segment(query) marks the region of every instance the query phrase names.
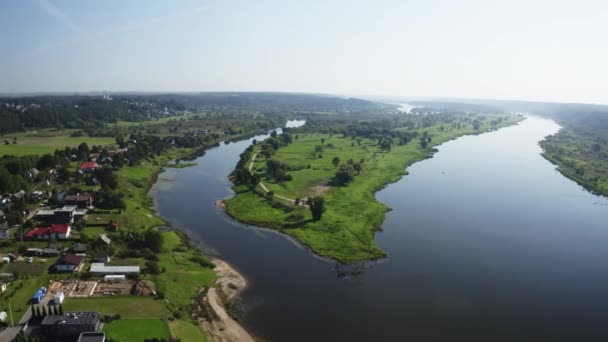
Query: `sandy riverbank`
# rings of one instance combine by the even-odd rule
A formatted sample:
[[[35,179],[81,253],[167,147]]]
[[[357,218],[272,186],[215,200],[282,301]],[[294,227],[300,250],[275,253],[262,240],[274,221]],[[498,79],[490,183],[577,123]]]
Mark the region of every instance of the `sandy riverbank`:
[[[209,288],[203,300],[207,303],[207,310],[213,311],[214,320],[200,320],[200,323],[209,335],[211,341],[224,342],[234,342],[238,341],[253,342],[254,340],[250,334],[236,321],[229,315],[225,307],[226,303],[238,296],[247,286],[245,278],[227,263],[219,259],[212,259],[215,266],[214,270],[218,276],[216,283],[217,287],[213,288]]]

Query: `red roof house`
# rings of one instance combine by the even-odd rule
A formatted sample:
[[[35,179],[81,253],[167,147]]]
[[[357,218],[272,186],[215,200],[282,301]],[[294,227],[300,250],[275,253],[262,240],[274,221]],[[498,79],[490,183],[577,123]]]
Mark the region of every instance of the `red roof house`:
[[[27,232],[24,237],[31,239],[66,239],[70,236],[71,230],[70,225],[66,224],[54,224],[49,227],[37,227]]]
[[[84,172],[93,172],[98,166],[99,165],[95,162],[82,162],[79,168],[79,171]]]

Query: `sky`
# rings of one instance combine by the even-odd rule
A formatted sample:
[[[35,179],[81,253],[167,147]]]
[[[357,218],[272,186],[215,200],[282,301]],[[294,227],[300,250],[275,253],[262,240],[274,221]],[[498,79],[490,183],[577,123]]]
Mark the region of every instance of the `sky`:
[[[567,102],[608,103],[608,1],[515,0],[501,1],[473,0],[367,0],[308,0],[180,1],[124,0],[2,0],[0,4],[0,93],[32,92],[143,91],[166,92],[191,91],[272,91],[364,95],[536,100]]]

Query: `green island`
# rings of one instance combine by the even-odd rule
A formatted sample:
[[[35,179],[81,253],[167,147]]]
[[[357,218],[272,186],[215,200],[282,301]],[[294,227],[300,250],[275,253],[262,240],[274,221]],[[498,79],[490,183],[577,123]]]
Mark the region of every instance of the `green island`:
[[[255,144],[243,153],[233,175],[236,195],[224,201],[227,213],[241,222],[272,228],[293,237],[319,255],[347,263],[385,257],[386,253],[376,246],[373,235],[380,229],[389,208],[376,200],[374,194],[388,184],[395,182],[406,173],[406,167],[433,154],[435,146],[464,135],[485,132],[514,124],[523,119],[520,115],[500,114],[442,113],[442,115],[411,115],[373,116],[350,118],[309,120],[304,127],[288,130],[282,135],[274,135],[267,140]],[[314,218],[314,199],[321,199],[321,218]]]

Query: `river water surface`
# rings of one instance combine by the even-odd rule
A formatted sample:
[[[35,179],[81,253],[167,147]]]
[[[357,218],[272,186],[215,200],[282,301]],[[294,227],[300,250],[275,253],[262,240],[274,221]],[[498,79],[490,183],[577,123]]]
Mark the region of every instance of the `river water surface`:
[[[554,166],[541,157],[538,142],[560,128],[553,121],[531,116],[518,125],[477,136],[468,136],[443,144],[433,158],[419,162],[408,168],[410,174],[379,192],[377,198],[395,210],[387,214],[383,229],[376,237],[378,245],[390,254],[387,259],[367,266],[361,275],[350,277],[338,277],[335,263],[318,258],[281,234],[233,222],[213,201],[233,195],[227,177],[235,166],[240,153],[251,143],[251,139],[214,148],[197,160],[198,166],[182,169],[170,169],[161,175],[152,192],[159,214],[203,243],[237,268],[247,277],[251,285],[242,296],[248,312],[242,323],[253,333],[271,341],[468,341],[606,340],[608,330],[608,200],[589,193],[557,172]]]

